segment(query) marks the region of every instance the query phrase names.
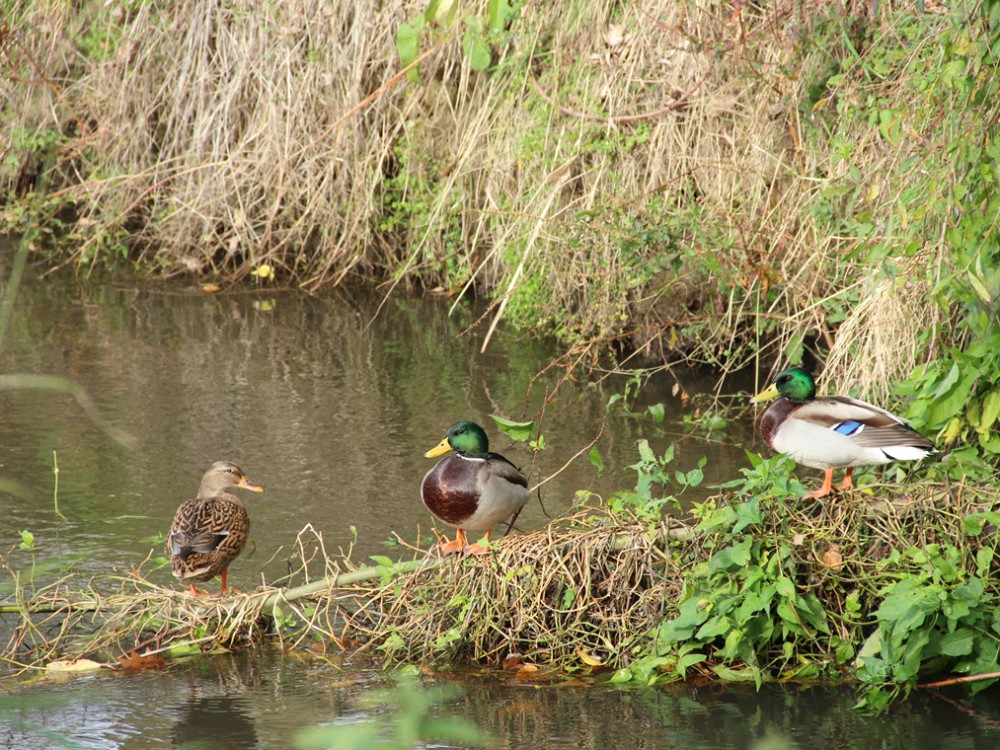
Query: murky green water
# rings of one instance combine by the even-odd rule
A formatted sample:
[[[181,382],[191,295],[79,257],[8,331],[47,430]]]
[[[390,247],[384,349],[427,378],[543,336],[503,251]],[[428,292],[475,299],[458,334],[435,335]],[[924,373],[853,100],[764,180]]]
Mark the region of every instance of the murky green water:
[[[535,377],[558,352],[544,342],[499,332],[481,355],[482,333],[464,334],[472,314],[447,315],[447,304],[437,300],[391,300],[375,315],[379,301],[343,292],[318,298],[294,293],[206,295],[180,285],[86,284],[28,281],[22,286],[0,358],[0,371],[62,375],[85,387],[107,423],[134,436],[135,445],[122,445],[94,424],[68,395],[28,389],[0,392],[0,479],[21,485],[24,494],[1,494],[0,550],[16,569],[30,566],[30,555],[16,548],[23,528],[35,534],[37,564],[73,562],[81,575],[129,568],[161,550],[161,539],[179,502],[195,493],[201,473],[215,459],[235,460],[267,492],[247,497],[252,520],[252,544],[230,570],[230,582],[245,589],[282,572],[288,547],[306,523],[321,532],[330,550],[356,541],[354,559],[385,552],[382,542],[394,532],[411,541],[428,534],[430,518],[419,501],[419,482],[432,463],[422,457],[454,421],[469,417],[485,423],[497,449],[527,470],[533,456],[497,433],[486,414],[536,418],[546,390],[554,389],[560,369]],[[876,720],[852,713],[850,691],[795,688],[674,687],[661,690],[620,690],[467,675],[455,678],[463,696],[439,709],[468,718],[497,738],[500,747],[739,748],[778,734],[796,747],[997,747],[999,711],[983,697],[960,708],[924,695]],[[383,679],[367,666],[269,650],[176,661],[161,671],[80,677],[60,682],[24,677],[0,679],[0,747],[131,747],[288,748],[297,729],[319,723],[360,723],[371,715],[363,697]],[[568,510],[578,489],[604,494],[635,482],[628,470],[637,436],[649,437],[658,451],[685,429],[661,430],[615,413],[598,443],[609,471],[601,480],[583,458],[544,487],[545,511],[532,502],[518,520],[520,529],[534,529]],[[554,472],[598,433],[609,397],[625,386],[613,379],[599,385],[567,381],[543,414],[547,446],[532,469],[532,482]],[[678,468],[690,468],[707,453],[709,482],[732,478],[742,464],[750,425],[731,425],[728,445],[686,439],[679,443]],[[667,378],[650,384],[642,398],[676,407]],[[164,568],[150,575],[166,585],[173,580]],[[10,634],[0,615],[0,638]]]

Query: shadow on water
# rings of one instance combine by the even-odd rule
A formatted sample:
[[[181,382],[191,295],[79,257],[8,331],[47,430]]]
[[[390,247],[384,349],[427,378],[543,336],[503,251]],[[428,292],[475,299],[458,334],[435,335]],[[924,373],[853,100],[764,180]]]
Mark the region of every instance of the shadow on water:
[[[0,392],[0,476],[27,488],[28,498],[0,495],[4,513],[1,545],[15,568],[28,569],[32,556],[16,548],[22,528],[34,532],[37,564],[72,560],[83,575],[129,568],[161,552],[163,535],[179,502],[193,495],[205,467],[220,457],[236,461],[267,492],[246,498],[252,519],[251,545],[230,570],[231,583],[246,589],[282,573],[289,543],[307,523],[323,533],[329,551],[354,544],[354,560],[386,551],[382,543],[395,532],[408,541],[429,540],[430,518],[418,499],[419,481],[432,463],[421,456],[460,418],[484,422],[497,449],[527,470],[533,461],[529,450],[504,438],[489,422],[487,414],[533,418],[560,372],[532,380],[557,352],[544,341],[500,332],[481,355],[481,332],[464,333],[473,315],[433,300],[392,299],[376,317],[377,299],[343,292],[325,297],[261,293],[207,294],[180,286],[25,281],[12,311],[3,354],[3,371],[63,375],[85,388],[108,421],[136,438],[136,447],[123,446],[100,431],[66,395],[32,390]],[[682,687],[635,690],[520,683],[503,676],[458,676],[463,696],[440,709],[468,718],[509,748],[744,748],[770,736],[781,747],[997,747],[996,727],[929,696],[921,695],[876,720],[857,715],[851,691],[834,689]],[[383,681],[376,671],[266,650],[173,662],[165,671],[80,677],[65,682],[6,680],[0,687],[0,747],[170,747],[287,748],[298,730],[320,722],[363,722],[373,718],[362,697]],[[533,501],[518,520],[522,529],[535,528],[570,509],[577,489],[605,494],[634,485],[635,440],[645,436],[659,453],[682,431],[615,414],[598,444],[608,470],[602,479],[584,457],[544,487],[545,512]],[[598,385],[568,381],[543,416],[547,446],[531,469],[532,482],[553,473],[599,432],[609,397],[625,386],[613,380]],[[729,425],[727,442],[679,441],[677,467],[687,470],[708,454],[708,483],[731,479],[744,464],[750,425]],[[666,380],[649,384],[642,397],[677,407]],[[54,513],[54,461],[58,462],[58,501],[64,520]],[[172,585],[168,570],[158,569],[150,577]]]

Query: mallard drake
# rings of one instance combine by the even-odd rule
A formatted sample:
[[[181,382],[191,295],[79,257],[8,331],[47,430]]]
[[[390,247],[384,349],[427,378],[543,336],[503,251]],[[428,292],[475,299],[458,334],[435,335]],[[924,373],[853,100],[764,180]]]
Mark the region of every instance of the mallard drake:
[[[456,539],[440,545],[441,553],[463,552],[467,554],[483,554],[486,550],[482,543],[468,544],[465,531],[486,530],[483,540],[488,544],[492,527],[510,517],[512,523],[529,498],[526,479],[512,463],[501,455],[489,452],[488,438],[483,428],[470,420],[453,424],[440,444],[425,453],[426,458],[436,457],[454,450],[454,454],[441,459],[425,476],[421,485],[421,495],[426,508],[440,521],[457,529]]]
[[[760,423],[760,432],[765,442],[776,452],[786,454],[797,463],[825,470],[824,485],[806,496],[812,498],[824,497],[832,492],[833,471],[837,468],[847,468],[840,490],[853,489],[852,475],[853,467],[919,459],[936,452],[932,442],[908,425],[905,420],[871,404],[850,397],[835,395],[816,398],[815,382],[809,372],[800,366],[779,372],[770,387],[753,397],[752,402],[757,403],[775,400],[763,414]]]
[[[249,480],[238,466],[226,461],[218,461],[211,466],[202,478],[197,497],[181,504],[176,513],[167,538],[166,549],[173,574],[179,579],[190,584],[190,595],[205,596],[195,588],[195,582],[207,581],[221,574],[221,595],[227,591],[227,570],[229,565],[243,550],[249,531],[249,518],[242,499],[225,490],[235,487],[263,493],[263,488]]]

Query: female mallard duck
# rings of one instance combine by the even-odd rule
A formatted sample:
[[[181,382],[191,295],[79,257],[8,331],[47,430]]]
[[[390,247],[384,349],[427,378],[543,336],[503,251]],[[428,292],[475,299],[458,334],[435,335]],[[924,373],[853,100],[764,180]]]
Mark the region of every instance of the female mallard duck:
[[[510,461],[498,454],[489,452],[488,438],[482,427],[470,421],[463,421],[452,426],[439,444],[424,454],[426,458],[435,457],[454,450],[454,454],[439,461],[424,477],[421,487],[423,503],[438,520],[457,529],[456,539],[440,545],[441,553],[463,551],[467,554],[483,554],[487,549],[481,544],[468,544],[465,534],[466,530],[485,530],[484,541],[488,544],[492,527],[511,516],[511,523],[529,499],[526,479]]]
[[[237,465],[224,461],[218,461],[211,466],[202,478],[198,496],[181,504],[176,513],[167,538],[166,547],[173,573],[177,578],[190,584],[190,594],[203,597],[193,583],[207,581],[221,574],[221,595],[227,591],[227,567],[241,552],[247,539],[249,528],[249,518],[242,500],[226,490],[232,486],[262,493],[263,488],[249,480]]]
[[[845,478],[839,489],[852,490],[852,471],[855,466],[873,465],[903,460],[917,460],[936,452],[932,442],[909,426],[905,420],[866,402],[843,396],[826,396],[817,398],[815,382],[809,372],[799,366],[778,373],[770,387],[755,396],[752,401],[756,403],[778,399],[765,411],[760,423],[760,431],[764,440],[774,451],[786,454],[797,463],[826,470],[823,485],[806,496],[812,498],[824,497],[833,491],[832,481],[834,468],[846,468]]]

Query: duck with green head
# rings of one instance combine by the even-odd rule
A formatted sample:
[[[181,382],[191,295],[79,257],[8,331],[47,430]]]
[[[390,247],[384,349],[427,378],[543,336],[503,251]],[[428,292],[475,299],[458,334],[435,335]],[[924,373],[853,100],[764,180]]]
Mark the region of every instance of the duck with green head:
[[[905,420],[869,403],[848,397],[836,395],[816,397],[816,384],[809,372],[801,367],[793,367],[779,373],[770,386],[751,399],[755,403],[774,401],[761,417],[760,432],[765,442],[776,452],[786,454],[796,463],[825,470],[824,485],[806,496],[812,498],[823,497],[831,493],[834,468],[846,468],[846,474],[840,489],[847,490],[853,489],[852,472],[854,467],[920,459],[936,452],[933,443],[911,427]]]
[[[423,503],[438,520],[457,529],[455,540],[440,544],[441,553],[464,552],[468,554],[483,554],[487,548],[480,543],[468,544],[465,531],[486,530],[482,541],[488,544],[491,531],[495,525],[511,517],[511,523],[529,499],[527,480],[513,464],[501,455],[490,452],[487,435],[481,426],[471,421],[462,421],[453,425],[439,444],[425,453],[425,457],[436,457],[454,451],[436,464],[424,477],[421,487]]]

